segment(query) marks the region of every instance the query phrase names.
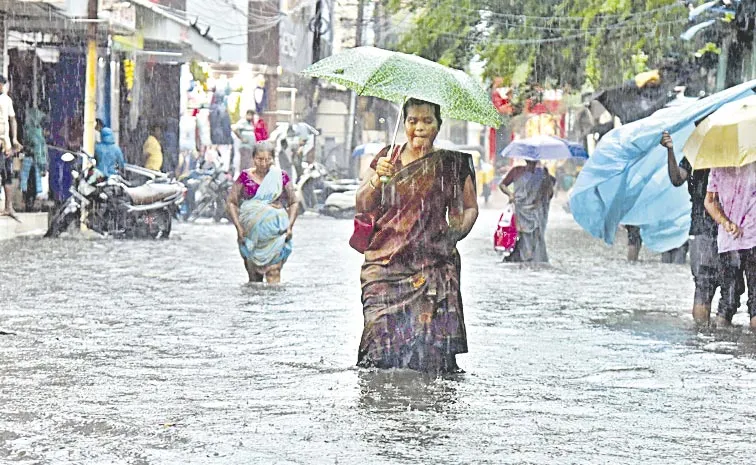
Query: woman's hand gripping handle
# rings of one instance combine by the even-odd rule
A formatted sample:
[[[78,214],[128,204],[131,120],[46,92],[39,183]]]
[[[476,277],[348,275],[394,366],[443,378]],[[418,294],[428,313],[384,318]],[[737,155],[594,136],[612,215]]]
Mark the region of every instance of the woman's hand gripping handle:
[[[376,173],[379,177],[380,182],[384,184],[390,180],[390,178],[394,176],[396,169],[392,162],[392,158],[390,154],[388,154],[384,157],[379,159],[376,166]]]

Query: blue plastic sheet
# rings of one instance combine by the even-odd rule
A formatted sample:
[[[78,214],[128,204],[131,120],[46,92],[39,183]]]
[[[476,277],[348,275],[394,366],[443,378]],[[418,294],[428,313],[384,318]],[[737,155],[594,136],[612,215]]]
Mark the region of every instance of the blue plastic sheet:
[[[731,88],[685,106],[665,109],[651,116],[610,131],[599,143],[578,177],[570,198],[570,206],[574,219],[589,233],[611,245],[620,224],[639,226],[645,247],[657,252],[662,252],[681,246],[687,240],[690,223],[690,198],[685,185],[675,188],[668,179],[666,150],[659,145],[663,130],[669,131],[674,142],[678,159],[682,157],[682,148],[695,127],[694,123],[725,104],[754,94],[755,80]]]

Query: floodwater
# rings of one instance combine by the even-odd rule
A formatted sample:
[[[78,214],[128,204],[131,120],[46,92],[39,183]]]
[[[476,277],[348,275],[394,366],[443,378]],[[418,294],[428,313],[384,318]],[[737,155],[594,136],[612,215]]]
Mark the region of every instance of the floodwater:
[[[457,358],[467,374],[435,380],[407,371],[374,372],[354,368],[362,321],[358,275],[361,256],[347,247],[351,221],[303,217],[295,228],[295,249],[279,286],[248,285],[235,246],[234,229],[227,225],[178,225],[171,240],[159,242],[31,238],[0,242],[0,330],[10,334],[0,335],[0,462],[40,464],[453,464],[751,463],[756,452],[756,340],[744,326],[744,310],[736,316],[734,330],[698,333],[689,315],[693,287],[688,266],[660,265],[658,256],[644,255],[644,262],[633,265],[624,262],[624,246],[609,248],[586,236],[556,204],[548,237],[552,267],[529,269],[501,263],[491,249],[496,210],[483,210],[476,229],[460,246],[463,259],[462,281],[470,352]]]

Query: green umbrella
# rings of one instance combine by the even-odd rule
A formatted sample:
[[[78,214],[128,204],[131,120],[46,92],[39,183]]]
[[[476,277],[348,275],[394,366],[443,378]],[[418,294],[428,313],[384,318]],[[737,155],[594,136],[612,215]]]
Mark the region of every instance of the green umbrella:
[[[484,125],[498,128],[502,121],[489,96],[475,80],[463,71],[453,69],[417,56],[366,46],[346,50],[341,53],[320,60],[301,72],[303,75],[320,78],[342,85],[362,95],[378,97],[401,105],[409,98],[415,98],[440,105],[442,116],[454,119],[477,122]]]

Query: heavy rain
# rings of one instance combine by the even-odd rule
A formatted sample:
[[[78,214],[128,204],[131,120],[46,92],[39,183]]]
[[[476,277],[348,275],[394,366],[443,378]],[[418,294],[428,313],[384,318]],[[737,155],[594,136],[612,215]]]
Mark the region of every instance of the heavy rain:
[[[129,0],[0,0],[0,413],[0,463],[61,464],[449,464],[750,463],[756,451],[751,395],[756,380],[756,0],[658,0],[642,2],[575,0]]]

